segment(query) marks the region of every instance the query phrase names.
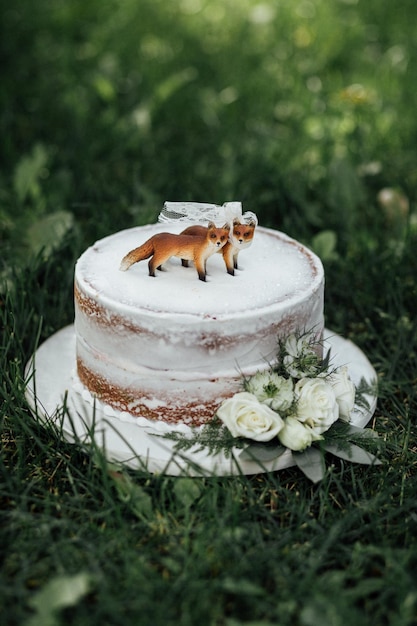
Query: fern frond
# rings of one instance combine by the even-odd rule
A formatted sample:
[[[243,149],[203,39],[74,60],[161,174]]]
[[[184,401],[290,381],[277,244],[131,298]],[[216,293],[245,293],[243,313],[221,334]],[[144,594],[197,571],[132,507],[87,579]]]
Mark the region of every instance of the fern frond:
[[[216,416],[215,417],[201,428],[193,428],[190,435],[178,432],[165,433],[164,435],[156,435],[175,442],[174,449],[178,452],[184,452],[193,449],[198,452],[206,449],[209,455],[215,455],[222,452],[226,458],[230,458],[233,449],[239,448],[243,448],[247,446],[247,440],[243,438],[235,438]]]

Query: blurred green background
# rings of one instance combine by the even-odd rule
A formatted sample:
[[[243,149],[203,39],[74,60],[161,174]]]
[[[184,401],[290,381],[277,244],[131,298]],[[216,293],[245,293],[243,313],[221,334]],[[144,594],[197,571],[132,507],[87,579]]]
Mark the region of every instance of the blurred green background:
[[[240,626],[416,626],[417,360],[417,218],[417,52],[417,0],[93,0],[0,0],[0,438],[0,610],[2,623],[14,626],[125,624]],[[256,212],[262,225],[280,229],[313,248],[322,258],[326,274],[325,311],[327,327],[354,341],[368,356],[378,375],[378,406],[370,425],[383,441],[382,465],[370,469],[334,461],[321,484],[314,487],[294,469],[235,479],[176,479],[117,469],[94,451],[68,444],[53,427],[43,428],[30,414],[25,397],[25,365],[40,342],[73,321],[73,279],[75,259],[97,239],[124,228],[155,221],[165,200],[242,201],[244,209]]]
[[[79,250],[104,235],[128,226],[154,221],[165,200],[242,201],[245,209],[257,212],[261,222],[317,245],[324,256],[349,253],[360,235],[372,249],[388,222],[389,230],[401,228],[415,202],[417,182],[416,62],[417,40],[415,0],[382,3],[378,0],[265,0],[46,0],[3,2],[0,39],[2,76],[0,84],[0,229],[3,277],[11,263],[23,262],[32,254],[59,244],[67,233],[77,234]],[[387,187],[389,195],[377,197]]]

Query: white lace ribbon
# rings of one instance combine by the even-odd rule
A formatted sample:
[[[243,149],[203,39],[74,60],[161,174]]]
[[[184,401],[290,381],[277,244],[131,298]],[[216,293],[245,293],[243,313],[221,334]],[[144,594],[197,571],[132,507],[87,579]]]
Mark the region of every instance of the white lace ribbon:
[[[254,220],[257,225],[258,221],[256,215],[252,212],[248,211],[243,214],[241,202],[227,202],[222,205],[217,205],[208,203],[190,202],[165,202],[162,210],[158,217],[158,221],[164,223],[175,223],[179,222],[194,223],[201,223],[206,225],[208,221],[212,221],[219,227],[227,222],[231,224],[235,218],[238,218],[244,223]]]

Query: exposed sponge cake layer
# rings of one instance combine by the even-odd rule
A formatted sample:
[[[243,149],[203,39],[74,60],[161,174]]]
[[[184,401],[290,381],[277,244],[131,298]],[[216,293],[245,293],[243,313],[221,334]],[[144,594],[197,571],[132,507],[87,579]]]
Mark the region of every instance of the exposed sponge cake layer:
[[[304,246],[280,232],[257,227],[252,245],[239,254],[239,269],[233,277],[227,273],[221,253],[211,256],[207,262],[207,282],[199,281],[194,268],[183,268],[179,259],[173,257],[154,278],[148,275],[147,261],[133,265],[126,273],[119,270],[120,262],[128,251],[142,244],[155,233],[168,231],[167,225],[157,224],[121,231],[94,244],[78,260],[75,272],[75,325],[77,341],[77,368],[80,381],[97,397],[114,408],[134,415],[176,423],[202,423],[211,417],[222,400],[240,389],[241,376],[267,367],[276,355],[278,337],[284,337],[293,331],[314,330],[319,337],[323,329],[324,272],[320,260]],[[185,228],[181,225],[169,225],[169,232],[178,233]]]

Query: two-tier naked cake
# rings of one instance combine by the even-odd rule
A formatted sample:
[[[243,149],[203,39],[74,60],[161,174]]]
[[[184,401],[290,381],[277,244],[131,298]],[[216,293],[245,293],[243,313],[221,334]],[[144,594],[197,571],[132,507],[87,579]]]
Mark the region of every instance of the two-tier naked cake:
[[[120,264],[125,255],[159,233],[179,234],[192,223],[206,225],[213,216],[217,226],[222,226],[225,219],[224,208],[211,205],[189,205],[201,209],[199,218],[190,220],[186,210],[180,212],[180,219],[121,231],[99,241],[85,251],[76,264],[75,277],[75,318],[77,375],[82,387],[100,402],[123,414],[171,424],[201,425],[211,419],[222,401],[240,390],[243,377],[269,367],[276,354],[278,338],[295,331],[314,330],[319,337],[324,327],[323,305],[324,289],[324,272],[320,260],[304,246],[280,232],[256,226],[251,245],[242,246],[234,276],[228,272],[221,253],[215,253],[205,260],[207,280],[200,280],[192,264],[181,263],[181,258],[172,257],[150,277],[147,261],[135,263],[126,271],[120,271]],[[232,213],[239,212],[239,205],[232,203]],[[172,206],[167,204],[165,216],[173,212]]]

